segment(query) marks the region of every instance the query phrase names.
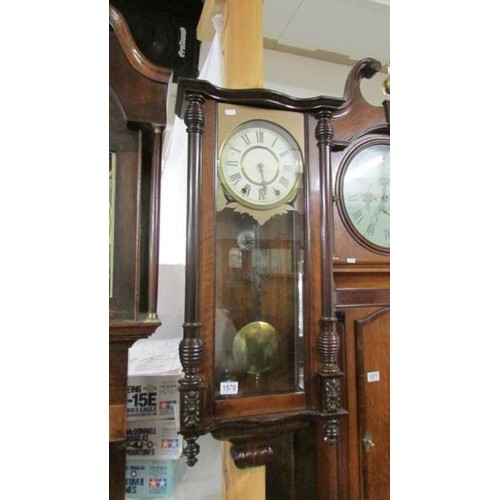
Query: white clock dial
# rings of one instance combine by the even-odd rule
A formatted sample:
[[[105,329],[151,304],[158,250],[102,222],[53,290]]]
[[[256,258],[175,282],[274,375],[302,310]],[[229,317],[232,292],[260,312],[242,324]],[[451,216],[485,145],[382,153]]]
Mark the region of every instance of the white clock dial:
[[[361,237],[376,246],[386,249],[390,249],[390,148],[388,144],[375,144],[362,149],[351,159],[346,168],[343,180],[342,196],[346,213],[352,225]]]
[[[223,144],[220,152],[218,170],[221,182],[230,196],[243,205],[259,210],[268,210],[291,201],[299,188],[303,167],[302,154],[296,141],[285,129],[271,122],[263,120],[252,120],[241,125],[235,129]]]

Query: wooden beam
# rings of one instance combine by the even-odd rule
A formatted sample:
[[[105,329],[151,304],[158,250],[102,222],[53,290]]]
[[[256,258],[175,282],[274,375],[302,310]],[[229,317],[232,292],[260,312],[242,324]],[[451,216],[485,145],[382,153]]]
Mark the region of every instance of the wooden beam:
[[[263,88],[263,27],[262,0],[226,0],[225,9],[225,28],[223,37],[225,52],[225,82],[227,88]]]
[[[197,27],[197,38],[201,41],[211,41],[215,34],[212,19],[214,15],[224,13],[225,24],[222,38],[224,46],[225,74],[225,88],[263,88],[263,51],[264,47],[263,32],[263,0],[206,0]]]

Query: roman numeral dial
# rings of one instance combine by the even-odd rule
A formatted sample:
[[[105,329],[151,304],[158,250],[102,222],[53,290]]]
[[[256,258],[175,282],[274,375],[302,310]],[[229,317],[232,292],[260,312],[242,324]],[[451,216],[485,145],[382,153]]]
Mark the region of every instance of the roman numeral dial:
[[[358,148],[346,153],[346,160],[339,168],[341,179],[341,205],[349,224],[360,239],[381,249],[390,249],[390,147],[387,140],[376,140],[368,143],[364,147]]]
[[[230,198],[247,207],[259,210],[269,210],[277,207],[284,203],[292,202],[301,184],[303,168],[302,153],[298,144],[292,135],[282,127],[272,122],[265,120],[251,120],[236,127],[229,135],[222,145],[219,156],[218,167],[219,180]]]

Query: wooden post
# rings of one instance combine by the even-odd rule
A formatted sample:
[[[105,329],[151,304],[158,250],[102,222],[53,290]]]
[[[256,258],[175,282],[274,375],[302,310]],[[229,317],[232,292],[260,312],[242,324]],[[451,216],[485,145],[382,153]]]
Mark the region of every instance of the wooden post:
[[[197,29],[197,37],[203,41],[211,41],[214,35],[211,18],[216,14],[224,12],[225,23],[222,38],[224,47],[225,73],[225,88],[263,88],[263,22],[262,8],[263,0],[206,0],[204,6]],[[223,442],[223,500],[265,500],[265,466],[243,469],[237,469],[230,454],[231,443]]]
[[[225,11],[225,28],[223,37],[225,52],[225,83],[227,88],[263,88],[263,35],[262,0],[226,0]]]

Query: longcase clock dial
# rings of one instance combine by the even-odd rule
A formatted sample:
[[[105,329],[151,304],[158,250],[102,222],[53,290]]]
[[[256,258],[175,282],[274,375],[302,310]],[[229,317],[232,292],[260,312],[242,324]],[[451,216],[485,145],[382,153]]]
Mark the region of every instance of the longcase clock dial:
[[[356,144],[350,149],[346,153],[339,170],[340,182],[338,187],[341,213],[346,224],[355,238],[363,245],[369,248],[383,252],[388,252],[390,248],[390,145],[387,137],[376,136]]]

